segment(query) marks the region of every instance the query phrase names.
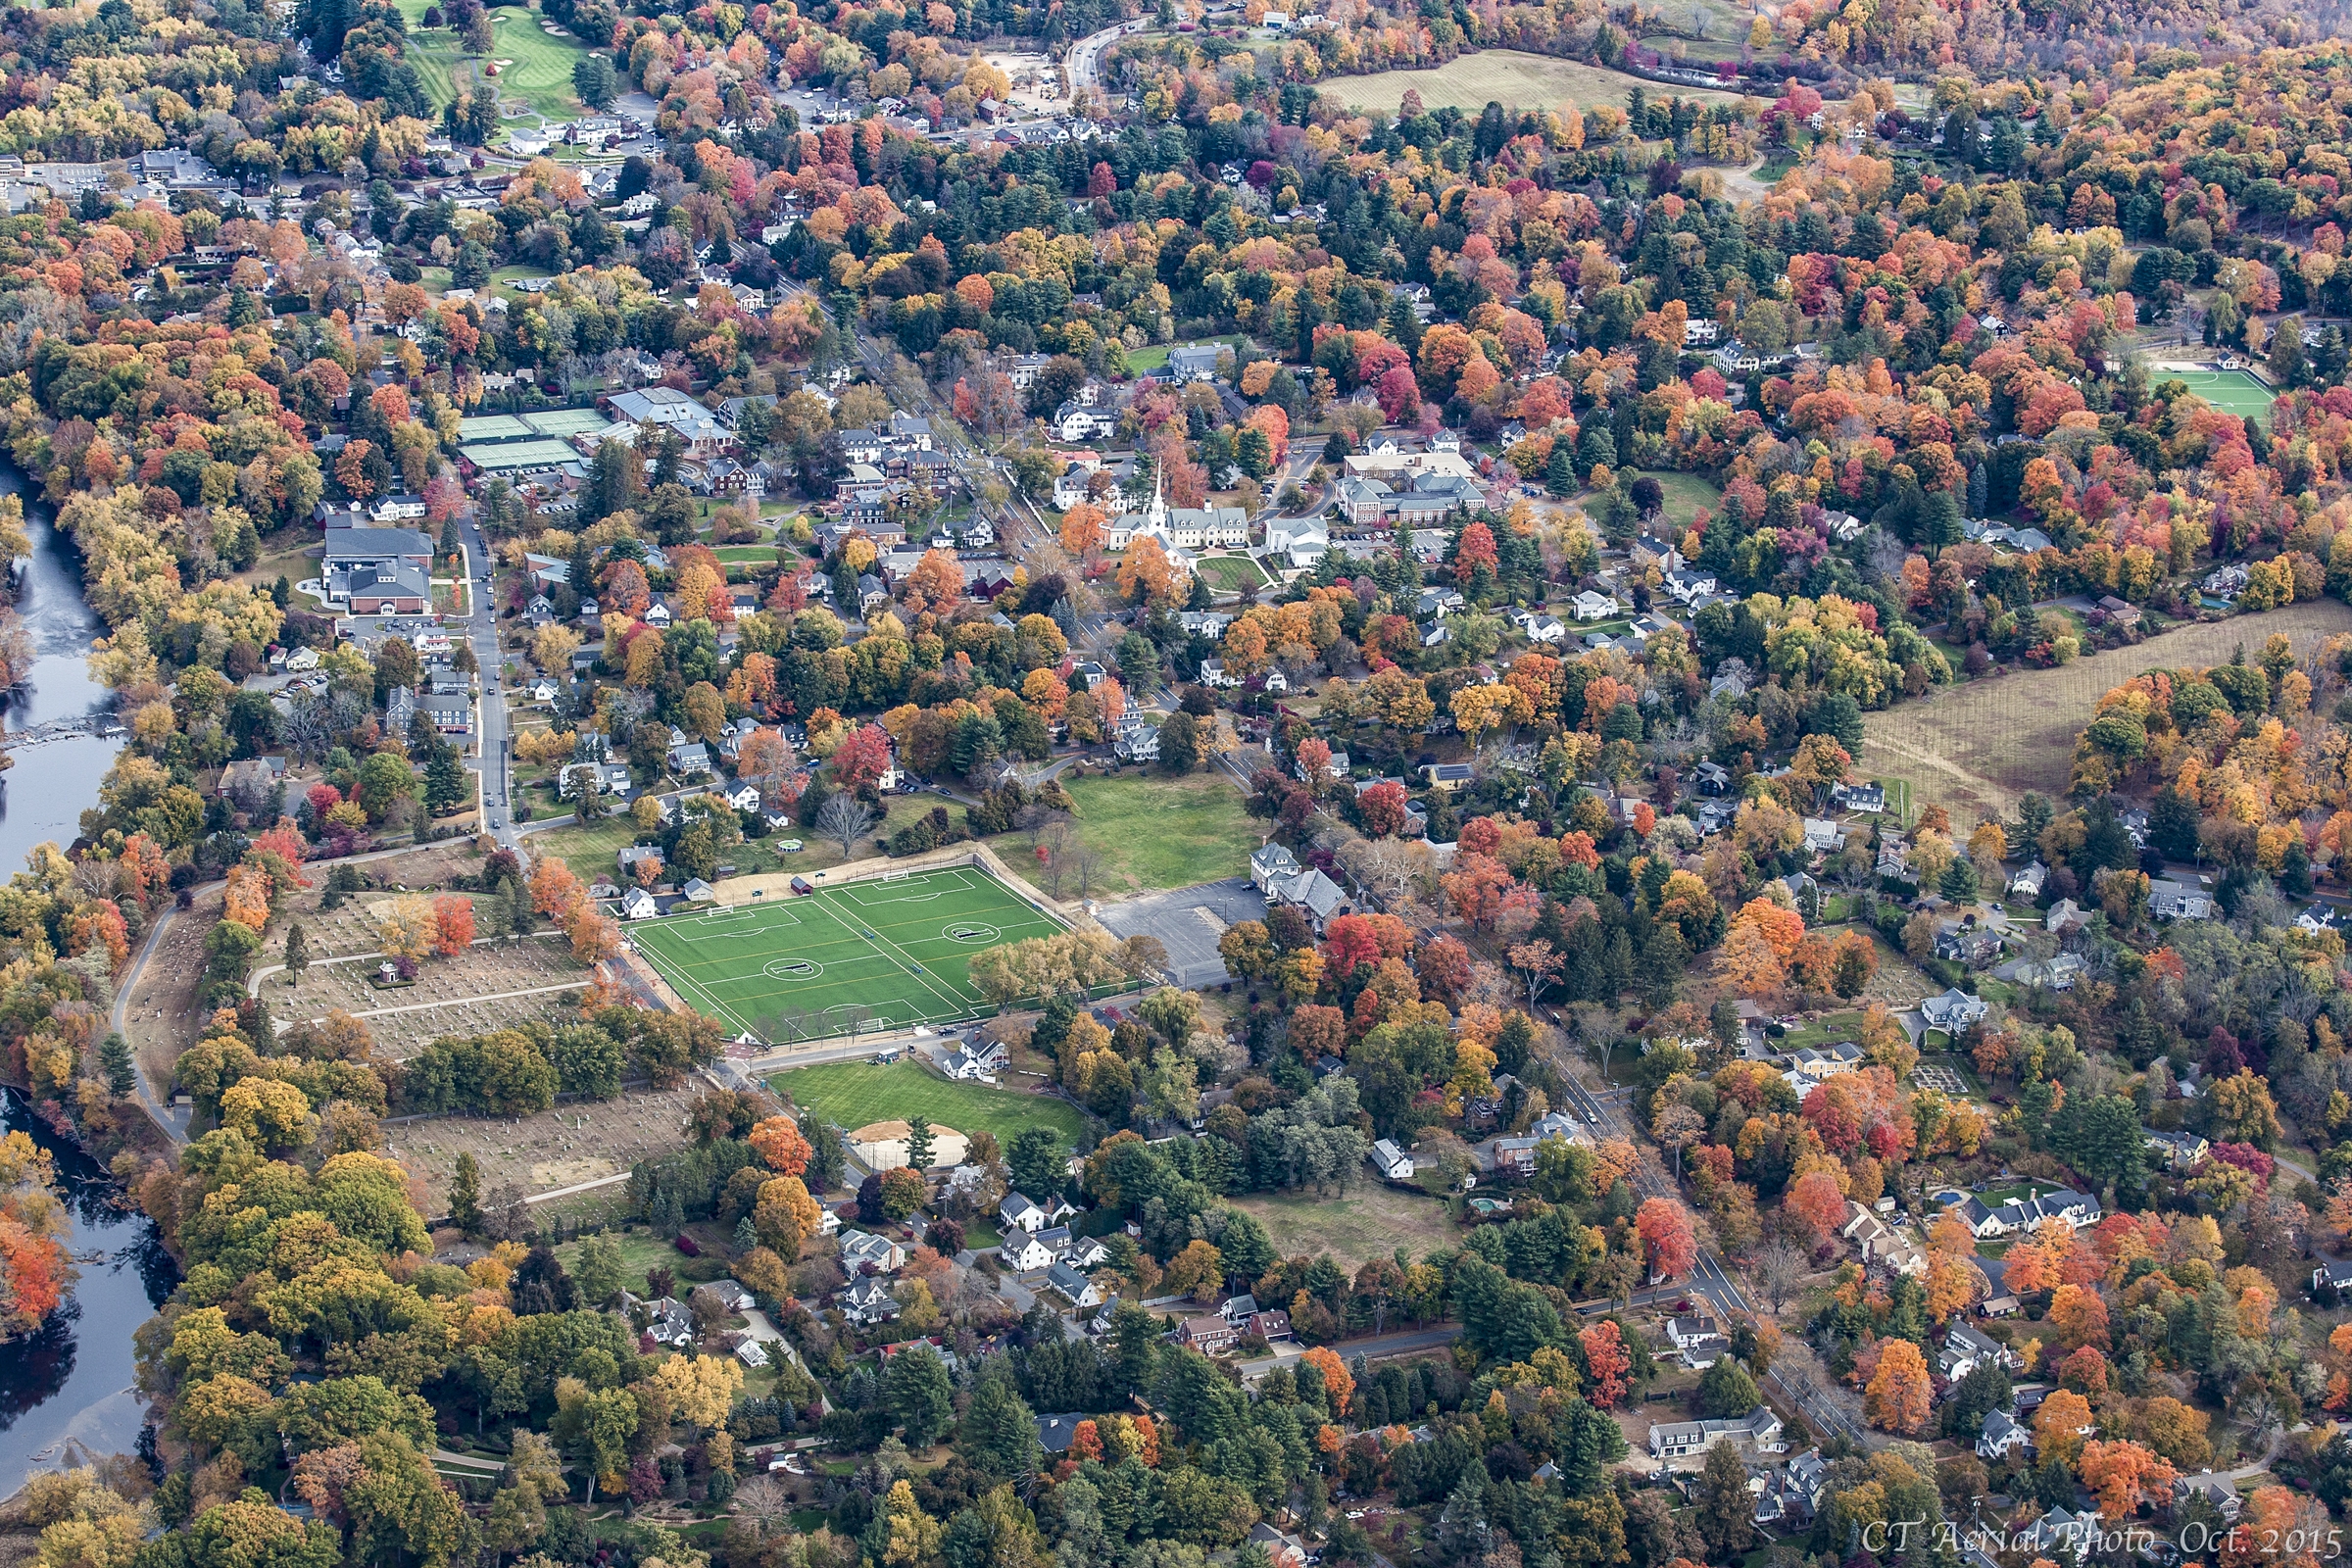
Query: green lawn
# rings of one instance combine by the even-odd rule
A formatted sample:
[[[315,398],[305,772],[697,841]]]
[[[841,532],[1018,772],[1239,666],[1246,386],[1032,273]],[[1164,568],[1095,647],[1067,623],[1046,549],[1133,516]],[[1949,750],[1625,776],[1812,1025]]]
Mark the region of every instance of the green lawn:
[[[554,829],[532,836],[533,849],[542,854],[552,854],[562,858],[584,884],[601,877],[610,880],[617,877],[616,854],[619,850],[637,842],[640,834],[624,811],[590,822]]]
[[[1246,812],[1243,796],[1222,778],[1207,773],[1172,778],[1130,774],[1119,777],[1078,780],[1068,785],[1084,842],[1103,858],[1107,882],[1126,890],[1179,888],[1245,874],[1249,857],[1262,842],[1261,830]]]
[[[979,870],[954,866],[914,872],[900,880],[866,880],[822,887],[810,896],[780,898],[633,924],[629,933],[636,948],[691,1006],[769,1041],[836,1036],[883,1023],[901,1027],[985,1016],[993,1009],[968,976],[971,956],[989,948],[1059,932],[1062,924],[1034,906],[1014,888]]]
[[[1165,366],[1171,347],[1190,347],[1213,344],[1234,348],[1238,354],[1247,340],[1241,333],[1201,339],[1188,344],[1152,345],[1128,352],[1126,362],[1130,370],[1137,374]]]
[[[1781,1039],[1779,1045],[1783,1054],[1808,1047],[1817,1047],[1853,1040],[1864,1016],[1858,1009],[1827,1014],[1805,1021]]]
[[[521,101],[552,121],[570,120],[584,110],[572,90],[571,72],[577,61],[591,51],[578,37],[551,35],[543,29],[540,14],[510,5],[492,10],[494,49],[487,61],[466,55],[454,28],[422,28],[420,19],[430,0],[398,0],[409,26],[407,54],[435,110],[454,100],[462,86],[470,91],[481,68],[492,61],[510,62],[492,82],[502,101]]]
[[[1656,480],[1665,492],[1664,514],[1675,523],[1678,534],[1691,525],[1697,511],[1703,508],[1711,514],[1721,509],[1721,492],[1718,487],[1695,475],[1681,472],[1644,470],[1640,476]]]
[[[686,1269],[693,1266],[698,1274],[709,1272],[698,1264],[716,1263],[723,1272],[723,1259],[687,1257],[669,1241],[638,1230],[608,1235],[620,1251],[624,1287],[636,1295],[645,1292],[648,1270],[665,1266],[683,1283]],[[575,1270],[581,1241],[564,1243],[554,1250],[567,1271]]]
[[[1203,559],[1198,564],[1199,574],[1215,590],[1232,593],[1252,593],[1268,584],[1269,579],[1261,566],[1248,556],[1225,556]]]
[[[2155,375],[2156,381],[2177,380],[2184,382],[2190,392],[2223,412],[2243,416],[2267,416],[2276,394],[2265,384],[2245,371],[2168,371]]]
[[[915,1113],[966,1135],[986,1129],[1004,1146],[1026,1127],[1047,1126],[1063,1136],[1073,1148],[1084,1129],[1084,1118],[1074,1105],[1056,1097],[950,1081],[923,1064],[904,1059],[886,1066],[860,1061],[825,1064],[790,1070],[771,1078],[770,1085],[802,1106],[813,1108],[826,1121],[849,1131],[882,1120],[902,1120]]]

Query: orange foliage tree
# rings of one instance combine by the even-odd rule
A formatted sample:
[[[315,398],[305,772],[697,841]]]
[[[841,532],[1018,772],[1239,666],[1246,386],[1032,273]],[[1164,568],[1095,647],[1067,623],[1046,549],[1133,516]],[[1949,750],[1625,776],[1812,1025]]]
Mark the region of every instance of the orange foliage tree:
[[[1305,1351],[1301,1359],[1316,1368],[1321,1375],[1333,1413],[1344,1415],[1349,1410],[1354,1386],[1352,1378],[1342,1358],[1335,1352],[1323,1347],[1315,1347]]]
[[[1580,1343],[1592,1378],[1592,1385],[1586,1393],[1592,1403],[1603,1409],[1614,1408],[1626,1392],[1631,1361],[1617,1323],[1605,1320],[1580,1331]]]
[[[2142,1446],[2129,1441],[2093,1442],[2086,1444],[2076,1466],[2077,1479],[2097,1497],[2101,1514],[2108,1519],[2125,1519],[2135,1513],[2142,1500],[2169,1499],[2177,1473],[2172,1465]]]
[[[461,895],[443,895],[435,899],[433,906],[434,933],[434,952],[445,957],[453,957],[464,952],[474,941],[475,927],[471,899]]]
[[[797,1177],[803,1174],[812,1153],[811,1148],[792,1118],[780,1115],[762,1119],[752,1130],[748,1138],[754,1150],[770,1168],[783,1174]]]
[[[1888,1339],[1881,1342],[1878,1364],[1865,1389],[1866,1416],[1881,1429],[1908,1436],[1924,1429],[1931,1409],[1931,1387],[1927,1366],[1919,1348],[1908,1340]]]
[[[1680,1203],[1669,1199],[1653,1198],[1644,1201],[1635,1218],[1651,1277],[1663,1279],[1685,1272],[1696,1259],[1696,1246],[1690,1217]]]
[[[2055,1456],[2071,1464],[2080,1452],[2094,1423],[2090,1405],[2085,1398],[2070,1390],[2060,1389],[2050,1394],[2034,1414],[2034,1425],[2036,1451],[2046,1458]]]
[[[31,1332],[60,1306],[75,1273],[63,1242],[69,1217],[57,1195],[52,1158],[24,1132],[10,1132],[0,1140],[0,1332],[13,1336]]]

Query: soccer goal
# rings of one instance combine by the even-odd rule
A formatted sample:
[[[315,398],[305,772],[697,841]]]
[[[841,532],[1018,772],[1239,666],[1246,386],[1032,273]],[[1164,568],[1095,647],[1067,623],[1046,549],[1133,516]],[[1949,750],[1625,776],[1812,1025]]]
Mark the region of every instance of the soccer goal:
[[[908,880],[914,874],[910,868],[901,867],[893,867],[883,869],[878,880],[885,882],[901,882]]]

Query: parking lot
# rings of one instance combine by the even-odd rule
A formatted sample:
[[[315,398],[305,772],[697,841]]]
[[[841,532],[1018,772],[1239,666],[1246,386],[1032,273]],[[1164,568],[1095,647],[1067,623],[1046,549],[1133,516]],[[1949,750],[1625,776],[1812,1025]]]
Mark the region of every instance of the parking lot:
[[[1265,920],[1268,910],[1266,900],[1245,879],[1238,878],[1162,893],[1145,895],[1104,906],[1097,912],[1102,924],[1120,937],[1147,935],[1159,939],[1170,958],[1170,982],[1187,990],[1223,984],[1230,978],[1217,946],[1226,929],[1244,920]]]

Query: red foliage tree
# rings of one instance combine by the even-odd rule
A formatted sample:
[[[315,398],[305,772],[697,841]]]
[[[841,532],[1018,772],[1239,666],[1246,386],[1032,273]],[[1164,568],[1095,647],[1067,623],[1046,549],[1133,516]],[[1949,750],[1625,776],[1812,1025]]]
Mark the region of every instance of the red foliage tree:
[[[434,930],[434,952],[445,957],[455,956],[465,951],[475,938],[475,925],[471,900],[463,896],[445,895],[435,899],[433,906]]]
[[[1627,1392],[1627,1376],[1631,1363],[1630,1354],[1623,1344],[1621,1332],[1616,1323],[1605,1320],[1580,1331],[1579,1338],[1592,1381],[1586,1394],[1592,1403],[1602,1409],[1613,1409]]]
[[[1643,1202],[1636,1217],[1636,1229],[1641,1238],[1651,1277],[1662,1279],[1686,1272],[1696,1259],[1696,1246],[1690,1219],[1680,1203],[1666,1198],[1652,1198]]]
[[[891,766],[892,753],[890,737],[880,726],[869,723],[841,740],[830,761],[835,782],[840,789],[858,792],[879,783]]]
[[[1401,784],[1390,781],[1372,785],[1357,794],[1356,805],[1360,826],[1367,835],[1376,839],[1392,836],[1401,831],[1406,821],[1407,795]]]

